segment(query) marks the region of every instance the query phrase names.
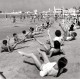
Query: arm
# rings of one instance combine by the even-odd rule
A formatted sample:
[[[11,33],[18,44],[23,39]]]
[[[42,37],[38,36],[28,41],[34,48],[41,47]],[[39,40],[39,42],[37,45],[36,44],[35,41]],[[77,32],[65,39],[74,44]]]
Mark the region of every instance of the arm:
[[[64,33],[63,38],[64,36],[64,40],[66,40],[67,35],[67,31],[65,31],[60,23],[59,24],[59,25]]]
[[[59,24],[59,25],[64,33],[65,33],[65,31],[60,23]]]
[[[48,34],[50,41],[52,47],[54,47],[54,45],[50,35],[50,30],[48,28]]]
[[[47,50],[48,50],[47,46],[43,43],[35,38],[34,37],[35,40]]]
[[[9,49],[10,43],[10,38],[11,37],[7,36],[7,42],[8,40],[7,47],[9,52],[11,52],[10,47]]]

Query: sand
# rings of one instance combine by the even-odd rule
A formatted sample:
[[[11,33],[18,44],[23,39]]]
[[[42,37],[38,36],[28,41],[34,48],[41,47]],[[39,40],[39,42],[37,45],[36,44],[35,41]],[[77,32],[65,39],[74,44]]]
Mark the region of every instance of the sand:
[[[41,48],[41,46],[34,40],[18,45],[16,48],[18,50],[15,50],[11,53],[6,52],[0,53],[0,71],[3,71],[3,73],[6,77],[6,79],[54,79],[52,78],[56,79],[56,78],[51,76],[43,77],[44,78],[40,77],[39,72],[39,71],[35,66],[33,63],[35,62],[30,58],[28,58],[24,56],[22,56],[18,53],[16,52],[19,50],[24,51],[26,53],[31,53],[33,52],[34,54],[38,54],[37,48]],[[64,44],[63,48],[65,52],[65,55],[53,56],[55,57],[50,58],[50,61],[58,61],[59,58],[63,56],[64,56],[68,59],[68,63],[66,67],[67,68],[67,72],[64,73],[60,75],[57,79],[80,79],[80,29],[77,29],[76,31],[78,35],[76,39],[77,40],[66,42],[65,41],[65,46]],[[5,23],[2,25],[5,27],[1,27],[0,30],[0,40],[4,39],[7,35],[13,36],[12,35],[12,33],[16,32],[19,33],[24,29],[27,29],[27,31],[29,27],[27,26],[33,26],[33,24],[29,24],[31,23],[25,21],[20,23],[12,24],[9,20],[9,23],[8,23],[7,22]],[[52,37],[54,37],[54,33],[56,29],[60,29],[61,30],[59,26],[58,27],[58,23],[54,23],[53,27],[50,28],[51,31],[50,32]],[[46,33],[46,32],[45,30],[44,34],[41,35],[44,37],[40,37],[36,38],[43,42],[45,43],[46,39],[48,39],[48,37]],[[19,27],[14,27],[14,25],[18,25]],[[6,24],[7,23],[8,26],[7,27]],[[5,21],[4,19],[3,21]],[[19,26],[20,24],[21,26]],[[31,63],[33,64],[30,64]]]

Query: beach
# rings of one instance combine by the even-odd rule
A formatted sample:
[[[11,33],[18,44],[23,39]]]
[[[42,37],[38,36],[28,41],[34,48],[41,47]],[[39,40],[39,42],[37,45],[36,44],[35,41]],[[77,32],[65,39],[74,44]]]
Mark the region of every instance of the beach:
[[[33,63],[35,62],[30,58],[24,57],[26,56],[22,56],[16,51],[20,50],[25,52],[26,53],[31,53],[38,54],[37,48],[41,48],[41,46],[34,40],[31,41],[27,42],[21,44],[17,46],[16,50],[15,50],[12,52],[11,53],[7,52],[0,53],[0,72],[1,70],[6,77],[6,79],[54,79],[52,78],[56,79],[56,77],[51,76],[41,77],[40,78],[39,71]],[[59,76],[57,79],[80,79],[80,29],[76,29],[77,35],[76,40],[67,42],[68,41],[65,41],[65,45],[62,47],[64,50],[65,51],[65,57],[68,59],[68,63],[66,67],[67,71]],[[23,31],[21,30],[28,30],[30,26],[33,26],[35,29],[35,24],[32,23],[32,24],[28,21],[30,20],[26,20],[22,22],[18,21],[18,22],[13,24],[10,19],[4,20],[6,19],[0,19],[0,40],[5,39],[7,35],[8,36],[12,37],[12,34],[15,32],[19,34]],[[55,36],[54,34],[56,29],[60,29],[61,31],[61,28],[60,28],[58,23],[56,22],[55,22],[50,29],[50,33],[52,38],[56,37]],[[36,38],[43,42],[46,43],[46,39],[48,39],[48,36],[46,30],[43,35],[42,33],[42,36],[44,37],[38,37]],[[64,56],[64,55],[60,55],[56,56],[52,56],[54,57],[50,58],[50,61],[58,61],[58,59],[63,56]],[[33,64],[30,64],[31,63]]]

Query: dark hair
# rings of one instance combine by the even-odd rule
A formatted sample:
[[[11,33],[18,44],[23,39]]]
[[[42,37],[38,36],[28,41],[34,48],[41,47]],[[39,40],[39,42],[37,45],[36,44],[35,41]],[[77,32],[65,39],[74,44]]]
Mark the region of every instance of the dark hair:
[[[26,34],[26,31],[24,30],[21,32],[24,34]]]
[[[74,29],[74,24],[72,24],[69,30],[69,31],[73,31]]]
[[[78,33],[75,32],[71,33],[72,38],[73,37],[76,37],[78,35],[76,34]]]
[[[2,42],[3,44],[7,44],[7,40],[3,40]]]
[[[66,58],[65,57],[61,57],[58,61],[58,69],[59,69],[57,74],[57,78],[60,74],[61,72],[61,69],[65,67],[66,66],[68,62]]]
[[[32,27],[30,27],[30,31],[34,31],[34,28]]]
[[[61,35],[61,31],[60,30],[56,30],[55,33],[56,36],[60,37]]]
[[[58,41],[54,41],[54,48],[59,49],[60,49],[60,42]]]
[[[13,33],[13,36],[18,35],[15,33]]]
[[[44,23],[41,24],[44,25]]]
[[[58,68],[60,69],[65,67],[68,62],[66,58],[65,57],[61,57],[58,61]]]

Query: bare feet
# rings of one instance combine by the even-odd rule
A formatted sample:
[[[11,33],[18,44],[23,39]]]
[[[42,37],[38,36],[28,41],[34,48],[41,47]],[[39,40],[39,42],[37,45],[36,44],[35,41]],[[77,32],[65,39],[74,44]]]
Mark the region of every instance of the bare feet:
[[[25,53],[21,51],[16,51],[23,56],[25,55]]]

